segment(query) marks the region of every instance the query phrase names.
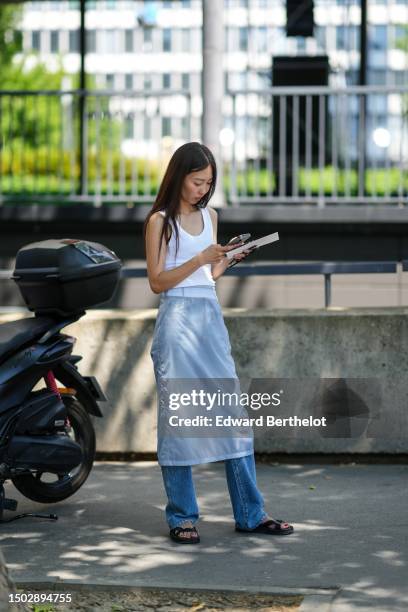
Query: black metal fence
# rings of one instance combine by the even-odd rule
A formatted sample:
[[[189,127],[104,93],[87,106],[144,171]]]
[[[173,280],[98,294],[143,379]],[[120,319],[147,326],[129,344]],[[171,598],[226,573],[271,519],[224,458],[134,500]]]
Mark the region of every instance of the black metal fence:
[[[338,274],[370,274],[397,273],[398,262],[379,261],[373,262],[360,262],[314,262],[292,263],[260,264],[251,265],[247,264],[240,264],[226,270],[224,276],[232,276],[241,277],[252,276],[323,275],[324,279],[325,297],[325,308],[330,307],[332,299],[331,284],[332,276]],[[141,266],[139,267],[123,267],[121,275],[123,279],[136,278],[147,278],[147,271],[146,267]],[[9,280],[12,274],[12,270],[0,270],[0,280]],[[402,269],[408,272],[408,261],[404,260],[402,263]]]
[[[221,135],[224,174],[223,185],[227,200],[231,205],[286,203],[304,203],[322,205],[333,203],[395,203],[404,206],[408,198],[408,87],[365,86],[336,89],[328,87],[276,87],[269,89],[226,92],[223,105],[224,125]],[[156,194],[162,173],[174,149],[188,140],[196,140],[201,138],[201,101],[186,90],[161,90],[137,92],[128,90],[4,91],[0,93],[0,202],[87,202],[97,205],[104,203],[151,202]]]

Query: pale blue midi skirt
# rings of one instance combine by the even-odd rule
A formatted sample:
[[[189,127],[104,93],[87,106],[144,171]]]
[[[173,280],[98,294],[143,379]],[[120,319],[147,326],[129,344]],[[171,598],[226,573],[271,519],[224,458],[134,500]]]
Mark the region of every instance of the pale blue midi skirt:
[[[208,389],[208,382],[215,379],[217,388],[220,381],[234,381],[236,390],[240,388],[232,355],[228,332],[224,322],[221,308],[214,286],[197,286],[185,288],[175,288],[162,293],[153,336],[151,355],[153,361],[158,395],[157,407],[158,411],[157,446],[158,461],[160,465],[185,466],[247,456],[253,453],[253,428],[246,427],[236,432],[224,427],[222,432],[217,431],[215,436],[215,428],[195,428],[196,433],[180,436],[172,428],[161,427],[158,423],[168,421],[168,416],[171,412],[168,403],[163,403],[163,397],[169,396],[162,392],[168,390],[168,380],[172,383],[182,380],[203,381]],[[211,418],[215,412],[219,415],[225,409],[217,403],[216,410],[205,410],[201,413]],[[189,405],[183,407],[183,415],[188,414]],[[233,414],[234,408],[228,407],[227,414]],[[236,414],[242,414],[242,408],[238,407]]]

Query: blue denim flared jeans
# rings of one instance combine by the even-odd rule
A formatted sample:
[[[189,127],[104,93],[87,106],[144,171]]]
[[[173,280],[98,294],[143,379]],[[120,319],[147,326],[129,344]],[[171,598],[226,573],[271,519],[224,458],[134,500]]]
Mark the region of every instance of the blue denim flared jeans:
[[[236,526],[249,531],[258,526],[267,515],[264,509],[264,499],[257,487],[254,453],[243,457],[224,460],[228,488]],[[194,525],[199,519],[199,510],[196,498],[191,466],[161,466],[164,484],[168,500],[165,510],[167,523],[171,529],[182,524],[190,520]]]

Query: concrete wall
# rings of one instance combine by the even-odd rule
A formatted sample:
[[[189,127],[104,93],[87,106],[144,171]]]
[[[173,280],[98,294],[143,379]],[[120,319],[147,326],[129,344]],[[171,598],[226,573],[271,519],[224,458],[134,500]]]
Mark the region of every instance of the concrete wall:
[[[347,391],[343,401],[348,402],[352,393],[365,407],[365,414],[360,414],[357,430],[346,437],[331,437],[298,430],[287,432],[255,427],[255,449],[260,452],[369,452],[408,453],[408,421],[407,416],[408,380],[408,309],[337,309],[328,310],[271,310],[224,309],[224,315],[229,334],[238,375],[246,387],[252,379],[279,379],[289,394],[283,406],[289,413],[303,417],[311,414],[311,402],[320,379],[345,379]],[[134,310],[90,311],[83,319],[67,328],[65,332],[78,337],[74,352],[85,357],[79,366],[82,373],[95,375],[109,398],[108,404],[101,404],[105,417],[95,420],[98,451],[121,451],[154,452],[156,448],[156,390],[150,350],[157,309]],[[24,314],[0,314],[0,323],[15,319]]]

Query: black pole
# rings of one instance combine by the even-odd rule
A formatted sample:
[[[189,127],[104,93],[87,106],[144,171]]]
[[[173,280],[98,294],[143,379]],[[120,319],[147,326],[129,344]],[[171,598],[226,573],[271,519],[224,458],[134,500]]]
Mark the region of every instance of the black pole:
[[[80,63],[79,86],[80,91],[78,103],[79,115],[79,133],[78,135],[79,141],[78,145],[79,149],[79,165],[80,169],[78,191],[79,194],[84,194],[85,187],[86,167],[86,144],[84,136],[85,124],[85,99],[84,92],[86,88],[85,58],[86,54],[85,20],[86,0],[80,0],[80,18],[79,41]]]
[[[367,114],[367,99],[366,95],[362,95],[360,99],[359,110],[360,108],[359,125],[359,151],[361,159],[359,165],[359,195],[365,195],[365,173],[367,158],[367,141],[366,136]],[[367,86],[367,56],[368,52],[367,39],[367,0],[361,0],[360,42],[360,58],[359,85],[363,86]]]
[[[361,0],[361,11],[360,34],[360,60],[359,81],[359,85],[367,85],[367,0]]]

